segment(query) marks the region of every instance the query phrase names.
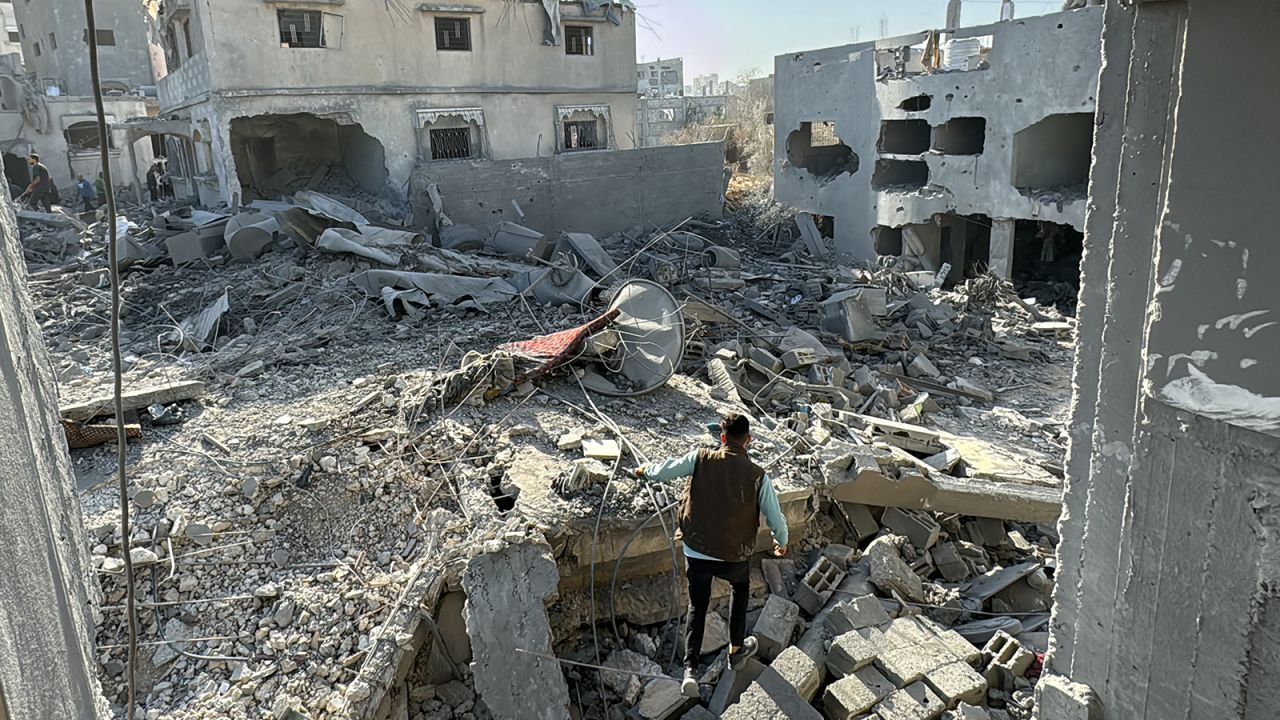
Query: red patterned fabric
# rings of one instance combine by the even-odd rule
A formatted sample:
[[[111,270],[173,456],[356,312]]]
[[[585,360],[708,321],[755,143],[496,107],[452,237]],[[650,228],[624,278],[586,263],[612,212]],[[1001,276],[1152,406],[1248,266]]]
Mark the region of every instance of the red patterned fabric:
[[[613,309],[582,326],[561,331],[527,340],[504,344],[498,348],[527,358],[539,360],[547,359],[543,365],[517,379],[518,382],[536,377],[566,363],[579,353],[586,338],[600,331],[616,319],[621,311]]]

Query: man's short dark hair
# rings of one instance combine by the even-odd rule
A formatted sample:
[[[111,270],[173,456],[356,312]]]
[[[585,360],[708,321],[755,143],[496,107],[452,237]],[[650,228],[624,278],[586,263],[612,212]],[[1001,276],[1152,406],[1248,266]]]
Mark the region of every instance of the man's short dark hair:
[[[722,416],[720,426],[722,433],[731,440],[741,441],[746,439],[750,434],[750,421],[745,415],[738,413],[730,413]]]
[[[29,157],[39,163],[41,159],[39,154],[34,152],[33,152],[29,154]]]

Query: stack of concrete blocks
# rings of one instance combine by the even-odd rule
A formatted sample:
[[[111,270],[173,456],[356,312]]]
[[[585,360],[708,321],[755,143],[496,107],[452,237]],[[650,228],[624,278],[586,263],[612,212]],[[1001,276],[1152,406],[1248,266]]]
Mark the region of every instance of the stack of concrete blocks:
[[[819,557],[795,589],[794,600],[811,617],[821,611],[847,573],[824,555]]]
[[[834,640],[826,659],[827,669],[837,680],[827,687],[823,699],[824,713],[829,720],[851,720],[873,711],[881,720],[927,720],[938,717],[946,708],[955,708],[962,702],[981,703],[987,691],[987,679],[973,668],[984,656],[976,648],[954,632],[923,618],[903,617],[876,625],[865,624],[877,616],[878,600],[871,595],[836,607],[827,619],[829,630],[850,628]]]
[[[1026,649],[1015,639],[1001,629],[987,642],[982,651],[983,659],[986,665],[985,675],[989,686],[1005,689],[1012,689],[1013,678],[1023,676],[1035,661],[1035,655]]]

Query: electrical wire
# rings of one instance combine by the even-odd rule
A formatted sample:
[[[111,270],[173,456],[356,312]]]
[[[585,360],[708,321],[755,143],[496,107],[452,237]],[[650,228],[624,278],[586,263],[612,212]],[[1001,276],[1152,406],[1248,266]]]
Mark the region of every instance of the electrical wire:
[[[131,538],[127,473],[127,439],[123,403],[123,380],[120,323],[121,319],[121,287],[116,208],[109,152],[110,143],[101,85],[94,0],[85,0],[90,70],[97,118],[100,154],[107,210],[108,266],[111,290],[111,324],[110,328],[115,421],[117,430],[117,466],[124,568],[124,579],[126,587],[126,618],[128,637],[128,651],[126,663],[127,698],[125,720],[133,720],[136,709],[136,683],[138,632],[133,562],[129,551]]]

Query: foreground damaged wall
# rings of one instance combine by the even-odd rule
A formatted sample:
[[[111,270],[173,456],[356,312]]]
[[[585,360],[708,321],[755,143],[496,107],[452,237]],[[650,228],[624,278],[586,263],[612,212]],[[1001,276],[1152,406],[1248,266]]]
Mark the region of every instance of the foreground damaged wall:
[[[1279,291],[1271,278],[1280,264],[1270,186],[1250,179],[1273,177],[1280,154],[1266,139],[1280,106],[1276,92],[1255,93],[1246,78],[1270,60],[1265,49],[1246,40],[1280,32],[1280,8],[1269,0],[1191,1],[1107,6],[1099,106],[1105,110],[1094,153],[1073,422],[1049,670],[1082,685],[1054,679],[1042,688],[1041,720],[1072,719],[1092,687],[1105,717],[1128,720],[1187,718],[1274,718],[1280,716],[1280,554],[1280,379],[1274,364],[1280,354]]]
[[[0,672],[0,718],[62,718],[82,720],[108,717],[98,686],[92,647],[94,626],[89,614],[88,576],[82,523],[63,433],[57,424],[55,386],[42,337],[33,317],[23,280],[25,273],[13,209],[7,201],[0,204],[0,436],[0,460],[6,469],[0,473],[0,548]]]
[[[432,182],[439,185],[446,213],[455,223],[473,225],[488,230],[502,221],[514,221],[553,237],[561,231],[581,232],[603,237],[637,226],[660,226],[694,216],[720,217],[725,189],[723,143],[699,144],[608,152],[575,153],[513,161],[423,163],[415,171],[410,192],[417,225],[424,225],[431,205],[425,191]],[[526,213],[523,221],[517,216],[512,200]]]

